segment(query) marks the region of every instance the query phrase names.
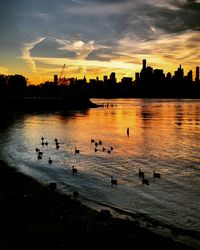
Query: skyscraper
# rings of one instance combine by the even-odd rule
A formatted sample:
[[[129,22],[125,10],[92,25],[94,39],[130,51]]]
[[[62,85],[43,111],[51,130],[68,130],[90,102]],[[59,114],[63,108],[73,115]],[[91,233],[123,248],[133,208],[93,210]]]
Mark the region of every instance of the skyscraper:
[[[197,66],[196,69],[196,73],[195,82],[199,82],[199,66]]]
[[[146,69],[146,59],[143,59],[143,69]]]

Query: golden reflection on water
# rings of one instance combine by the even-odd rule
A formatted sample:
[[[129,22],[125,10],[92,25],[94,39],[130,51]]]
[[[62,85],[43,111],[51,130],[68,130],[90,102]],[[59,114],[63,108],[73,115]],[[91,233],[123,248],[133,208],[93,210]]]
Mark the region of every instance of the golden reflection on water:
[[[10,137],[5,148],[7,156],[9,151],[15,159],[19,159],[20,166],[24,166],[24,171],[36,176],[43,181],[55,181],[65,190],[78,190],[82,196],[98,202],[101,202],[134,212],[144,213],[164,223],[180,226],[187,229],[192,228],[199,231],[199,225],[197,221],[199,214],[199,197],[200,147],[200,113],[199,100],[173,100],[129,99],[103,100],[92,100],[96,103],[109,103],[108,107],[93,108],[86,111],[76,111],[32,114],[27,114],[17,122],[9,132],[8,137]],[[141,181],[137,176],[140,167],[150,182],[149,186],[142,186]],[[37,145],[44,153],[42,161],[38,161],[35,149]],[[110,186],[110,176],[115,176],[119,185],[115,187]],[[97,146],[98,152],[94,150],[95,146],[90,139],[101,140],[104,144]],[[42,135],[49,142],[48,146],[41,147],[41,140]],[[155,180],[152,174],[154,170],[161,173],[161,178]],[[78,169],[78,173],[75,177],[71,171],[72,164]],[[112,153],[102,152],[102,146],[109,150],[112,145],[113,149]],[[58,151],[55,146],[55,137],[60,141],[60,147]],[[75,147],[80,150],[80,154],[76,156],[74,151]],[[48,165],[48,156],[53,160],[53,164]],[[131,130],[127,137],[127,128]],[[191,220],[193,224],[186,221]]]
[[[171,160],[179,158],[186,159],[191,158],[192,149],[193,145],[199,145],[200,133],[200,129],[199,125],[200,117],[198,103],[194,101],[183,103],[185,102],[170,101],[132,100],[116,99],[118,100],[94,100],[94,102],[103,103],[104,101],[110,103],[109,107],[102,107],[94,109],[90,109],[85,112],[74,112],[64,115],[60,113],[39,115],[33,116],[28,116],[24,122],[26,134],[32,138],[35,143],[43,136],[53,141],[55,137],[59,138],[63,144],[67,143],[68,147],[72,149],[76,146],[81,148],[82,153],[91,154],[91,147],[90,142],[91,138],[98,140],[102,140],[106,147],[114,146],[115,155],[122,157],[143,157],[152,159],[157,158],[160,160]],[[128,137],[125,130],[130,127],[130,134]]]

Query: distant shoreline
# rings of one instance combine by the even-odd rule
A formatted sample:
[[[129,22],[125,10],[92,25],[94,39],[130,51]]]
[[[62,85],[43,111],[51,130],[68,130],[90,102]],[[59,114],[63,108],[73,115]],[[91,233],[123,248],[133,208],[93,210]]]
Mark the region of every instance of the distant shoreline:
[[[35,111],[42,110],[40,111],[51,110],[61,110],[80,109],[85,109],[99,107],[88,99],[87,98],[81,99],[68,99],[56,97],[19,97],[17,98],[7,98],[1,101],[0,109],[2,110],[23,111]]]
[[[174,100],[172,99],[179,100],[196,100],[200,99],[200,96],[199,98],[195,97],[191,98],[191,97],[186,98],[182,97],[151,97],[145,96],[147,97],[96,97],[86,98],[68,99],[57,97],[14,97],[6,98],[2,100],[0,100],[0,111],[50,111],[69,110],[73,110],[78,109],[82,110],[90,108],[96,108],[101,106],[91,101],[91,99],[99,99],[97,100],[105,99],[109,100],[114,99],[153,99],[160,100],[158,99]]]

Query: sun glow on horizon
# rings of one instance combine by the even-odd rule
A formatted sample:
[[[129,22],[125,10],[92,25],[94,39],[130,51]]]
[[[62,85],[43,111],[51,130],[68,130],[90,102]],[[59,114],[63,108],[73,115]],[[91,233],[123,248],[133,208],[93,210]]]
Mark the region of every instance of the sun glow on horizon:
[[[147,60],[147,66],[151,66],[154,69],[163,69],[165,76],[169,71],[173,76],[175,69],[176,71],[180,64],[171,64],[166,61],[164,61],[162,57],[152,58],[151,56],[143,55],[141,58],[141,63],[137,64],[114,60],[110,61],[86,60],[81,60],[61,58],[56,58],[34,57],[33,59],[37,64],[42,65],[47,65],[46,67],[38,66],[37,69],[38,74],[30,74],[30,83],[36,85],[46,81],[53,81],[54,74],[60,76],[62,69],[62,67],[65,63],[65,69],[62,76],[68,78],[72,78],[83,79],[85,76],[87,80],[99,78],[101,81],[105,75],[109,77],[112,72],[116,72],[116,76],[118,83],[124,77],[132,77],[135,81],[135,73],[140,73],[142,67],[142,60],[145,59]],[[191,69],[193,72],[193,77],[195,73],[195,67],[198,65],[186,65],[182,64],[185,76]]]

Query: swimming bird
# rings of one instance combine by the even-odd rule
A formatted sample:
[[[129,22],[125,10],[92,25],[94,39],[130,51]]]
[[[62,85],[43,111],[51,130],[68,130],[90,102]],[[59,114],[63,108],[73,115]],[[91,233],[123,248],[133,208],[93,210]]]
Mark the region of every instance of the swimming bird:
[[[43,154],[44,153],[40,151],[39,150],[38,155],[42,156]]]
[[[144,178],[143,176],[142,180],[142,184],[150,185],[149,184],[149,180]]]
[[[98,146],[98,142],[95,142],[95,146]]]
[[[95,148],[95,152],[99,151],[97,150],[99,149]]]
[[[111,152],[111,150],[108,150],[109,155]]]
[[[77,169],[73,166],[72,167],[72,173],[75,174],[77,173]]]
[[[111,184],[113,185],[117,185],[117,181],[112,175],[111,180]]]
[[[42,159],[42,156],[38,154],[38,160]]]
[[[160,178],[161,177],[160,173],[156,172],[155,171],[154,169],[153,173],[153,177],[156,178]]]
[[[96,141],[93,139],[91,139],[91,143],[94,143]]]
[[[36,147],[35,151],[37,152],[41,151]]]
[[[112,145],[110,149],[111,149],[112,152],[113,148]]]
[[[52,161],[49,157],[48,163],[51,164],[52,162]]]
[[[45,145],[48,146],[48,142],[46,140]]]
[[[129,128],[127,128],[127,136],[129,136]]]
[[[102,141],[100,139],[99,141],[99,145],[102,145]]]
[[[43,135],[41,138],[42,142],[44,139]]]
[[[144,172],[140,170],[142,169],[139,168],[139,173],[138,171],[139,178],[144,178]]]
[[[79,154],[80,153],[80,149],[79,151],[75,146],[75,154]]]
[[[104,146],[102,149],[103,152],[106,150]]]

